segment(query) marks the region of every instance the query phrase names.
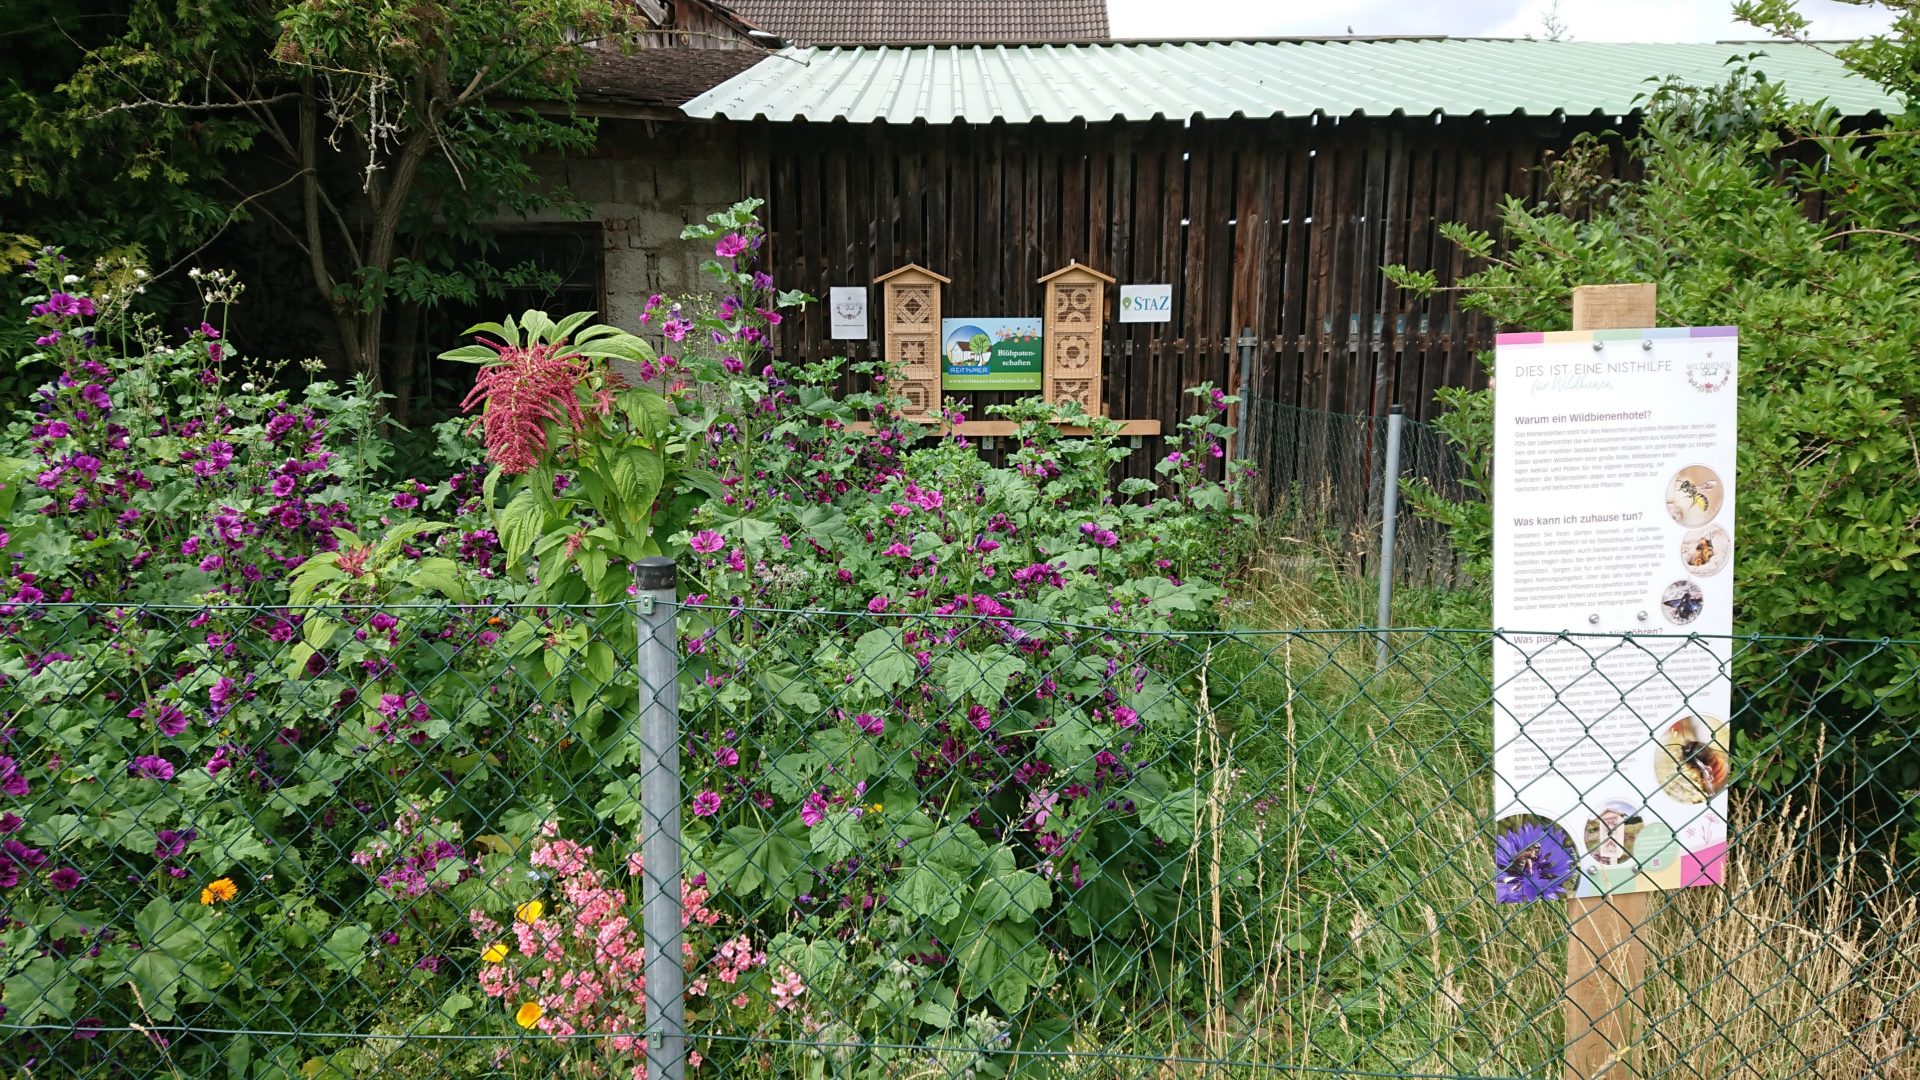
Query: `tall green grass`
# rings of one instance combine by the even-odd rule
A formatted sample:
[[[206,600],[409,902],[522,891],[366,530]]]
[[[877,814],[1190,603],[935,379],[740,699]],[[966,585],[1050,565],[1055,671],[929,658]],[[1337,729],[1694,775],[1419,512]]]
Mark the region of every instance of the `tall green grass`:
[[[1203,723],[1197,736],[1195,778],[1207,795],[1195,808],[1184,917],[1172,952],[1206,988],[1197,1000],[1166,1003],[1123,1030],[1083,1030],[1062,1073],[1089,1077],[1254,1075],[1559,1077],[1568,910],[1565,904],[1505,905],[1492,901],[1490,655],[1484,634],[1395,634],[1393,665],[1376,675],[1372,623],[1373,586],[1325,547],[1272,545],[1239,582],[1235,621],[1249,632],[1205,645]],[[1809,835],[1815,807],[1739,798],[1728,887],[1656,895],[1641,935],[1651,958],[1623,1076],[1776,1079],[1920,1078],[1920,913],[1911,894],[1866,892],[1879,852],[1857,851],[1836,870]],[[1442,625],[1485,610],[1475,596],[1411,589],[1397,599],[1396,625]]]

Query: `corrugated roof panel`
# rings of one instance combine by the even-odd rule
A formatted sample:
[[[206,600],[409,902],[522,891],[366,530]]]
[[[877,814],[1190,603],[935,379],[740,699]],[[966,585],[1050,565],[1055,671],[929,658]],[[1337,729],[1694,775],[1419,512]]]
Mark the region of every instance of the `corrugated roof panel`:
[[[1671,76],[1702,84],[1723,82],[1732,63],[1758,52],[1749,63],[1802,100],[1824,99],[1844,113],[1887,112],[1899,104],[1818,48],[1794,44],[1644,44],[1436,38],[1428,39],[914,46],[785,50],[684,105],[689,116],[749,119],[911,123],[1137,120],[1328,115],[1619,115],[1631,112],[1655,81]]]

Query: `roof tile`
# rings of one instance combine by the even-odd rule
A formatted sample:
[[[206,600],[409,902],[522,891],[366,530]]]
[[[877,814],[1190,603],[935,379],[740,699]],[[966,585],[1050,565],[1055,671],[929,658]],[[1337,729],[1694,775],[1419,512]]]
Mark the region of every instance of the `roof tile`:
[[[668,48],[646,48],[628,54],[606,53],[596,56],[581,76],[576,92],[581,101],[630,105],[676,107],[742,73],[769,55],[757,49]]]
[[[1044,42],[1104,40],[1110,36],[1106,0],[722,0],[724,5],[756,25],[798,44],[850,44]]]

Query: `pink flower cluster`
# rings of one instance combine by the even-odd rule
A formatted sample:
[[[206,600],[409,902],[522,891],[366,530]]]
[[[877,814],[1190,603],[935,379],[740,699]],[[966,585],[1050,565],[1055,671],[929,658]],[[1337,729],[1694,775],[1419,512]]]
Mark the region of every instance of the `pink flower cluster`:
[[[480,339],[500,354],[500,360],[483,368],[462,405],[464,412],[482,406],[482,415],[476,426],[481,430],[489,458],[507,474],[522,474],[534,470],[548,449],[546,422],[564,423],[575,434],[585,429],[588,422],[578,391],[587,370],[586,361],[563,345],[538,344],[522,347]]]
[[[634,1080],[645,1080],[645,1040],[637,1034],[645,1026],[645,949],[634,899],[595,863],[595,848],[559,836],[556,824],[547,823],[529,855],[531,866],[552,875],[551,900],[519,904],[508,927],[479,909],[468,913],[472,934],[483,950],[478,981],[484,995],[501,1001],[510,1016],[533,1016],[527,1027],[560,1040],[591,1035],[613,1069],[630,1072]],[[695,934],[690,933],[682,946],[687,967],[701,972],[687,987],[689,996],[707,996],[715,982],[734,987],[768,960],[745,934],[722,942],[702,968]],[[710,892],[696,880],[682,883],[682,924],[688,931],[718,925],[721,914],[709,905]],[[643,867],[637,851],[623,863],[630,874],[638,875]],[[736,1009],[750,1004],[743,990],[730,999]]]

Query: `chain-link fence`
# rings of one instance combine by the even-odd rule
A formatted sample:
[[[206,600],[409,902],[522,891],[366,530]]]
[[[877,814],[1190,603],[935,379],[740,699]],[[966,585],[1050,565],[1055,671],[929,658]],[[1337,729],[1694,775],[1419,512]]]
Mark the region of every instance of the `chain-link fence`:
[[[0,1060],[9,1075],[61,1077],[635,1077],[683,1038],[691,1076],[1561,1076],[1572,900],[1514,903],[1509,877],[1530,874],[1544,896],[1595,860],[1662,857],[1627,822],[1506,851],[1493,820],[1490,631],[1395,630],[1391,666],[1375,673],[1373,630],[1182,633],[1031,621],[980,597],[936,615],[657,606],[599,608],[423,607],[276,609],[13,605],[0,610],[3,685]],[[1642,1077],[1920,1077],[1920,918],[1914,802],[1920,644],[1740,637],[1707,675],[1733,683],[1730,743],[1676,748],[1671,772],[1705,768],[1730,793],[1724,885],[1656,893],[1618,953],[1645,950],[1645,978],[1616,1007],[1634,1042],[1620,1056]],[[1594,660],[1550,669],[1557,690],[1618,671],[1603,658],[1630,649],[1660,672],[1699,638],[1557,636]],[[682,883],[657,847],[677,832]],[[681,1015],[645,1005],[671,991]]]
[[[1244,436],[1238,455],[1258,468],[1250,487],[1250,508],[1262,518],[1304,540],[1312,540],[1366,565],[1375,556],[1380,538],[1382,477],[1386,462],[1388,417],[1315,411],[1264,399],[1249,399],[1240,406],[1245,410]],[[1457,502],[1478,497],[1462,480],[1467,474],[1458,450],[1432,425],[1407,420],[1403,425],[1399,476]],[[1453,584],[1458,580],[1458,563],[1443,526],[1410,513],[1403,502],[1398,519],[1394,565],[1400,580],[1418,584]]]

